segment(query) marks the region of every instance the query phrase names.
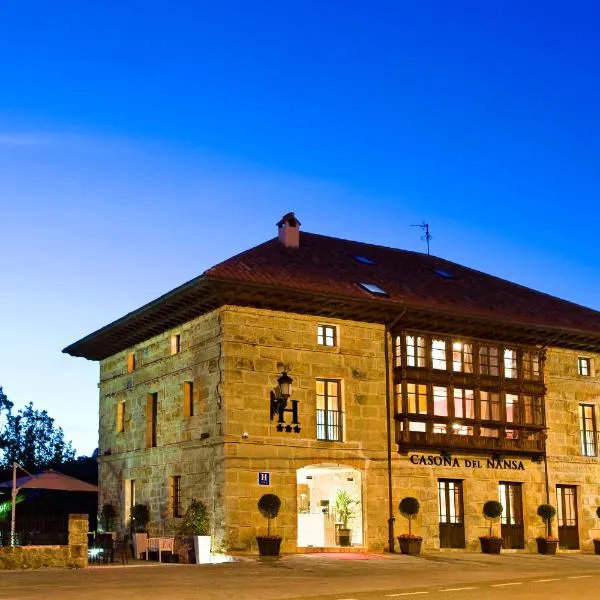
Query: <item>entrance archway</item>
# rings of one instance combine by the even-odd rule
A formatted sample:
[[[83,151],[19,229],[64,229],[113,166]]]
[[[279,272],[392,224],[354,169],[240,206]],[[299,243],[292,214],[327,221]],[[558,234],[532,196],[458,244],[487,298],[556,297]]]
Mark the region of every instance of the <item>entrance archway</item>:
[[[344,540],[343,532],[340,540],[339,529],[344,525],[336,508],[336,499],[344,494],[351,499],[351,514],[347,522],[347,527],[350,531],[350,546],[363,546],[363,522],[362,477],[360,470],[341,465],[322,464],[308,466],[297,470],[297,529],[298,533],[297,542],[298,547],[312,547],[319,548],[336,547],[347,544]]]

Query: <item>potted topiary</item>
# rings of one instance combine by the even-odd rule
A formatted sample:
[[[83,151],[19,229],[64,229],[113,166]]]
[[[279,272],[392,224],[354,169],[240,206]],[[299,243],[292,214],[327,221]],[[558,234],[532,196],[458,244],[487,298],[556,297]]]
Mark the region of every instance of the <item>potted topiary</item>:
[[[492,531],[493,521],[501,516],[503,509],[502,505],[499,501],[490,500],[485,503],[483,507],[483,513],[485,517],[489,519],[489,534],[486,536],[480,536],[481,549],[483,553],[494,554],[498,554],[501,552],[502,544],[502,538],[493,534]]]
[[[178,533],[183,537],[193,537],[194,558],[196,564],[205,564],[211,562],[211,537],[209,534],[209,525],[208,511],[205,505],[199,500],[192,499],[191,503],[183,516],[178,528]]]
[[[135,558],[140,558],[142,553],[147,552],[147,527],[150,517],[148,507],[144,504],[136,504],[131,507],[130,514],[130,521],[132,533],[133,553]]]
[[[558,546],[558,539],[552,536],[551,522],[556,513],[556,509],[552,506],[548,504],[543,504],[538,507],[537,512],[538,516],[541,517],[545,524],[545,530],[546,528],[545,536],[541,536],[536,538],[538,553],[543,554],[555,554]]]
[[[271,519],[277,518],[281,505],[281,500],[274,494],[265,494],[259,499],[258,508],[260,512],[268,520],[267,532],[267,536],[256,536],[260,556],[278,556],[280,551],[281,537],[270,533]]]
[[[101,531],[107,533],[116,531],[117,512],[113,505],[109,503],[105,503],[102,507],[99,518],[99,527]]]
[[[400,548],[402,554],[417,555],[420,553],[421,549],[422,537],[417,535],[412,535],[412,519],[418,514],[420,507],[419,501],[413,497],[404,497],[399,504],[399,512],[408,519],[409,526],[409,530],[408,534],[403,534],[398,537]]]
[[[348,527],[348,521],[356,515],[355,507],[360,503],[358,500],[353,499],[347,490],[339,489],[336,494],[334,506],[338,518],[340,522],[337,530],[338,534],[338,538],[340,546],[350,546],[351,531]]]
[[[600,555],[600,538],[594,538],[593,541],[595,554]],[[596,515],[600,520],[600,505],[596,510]]]

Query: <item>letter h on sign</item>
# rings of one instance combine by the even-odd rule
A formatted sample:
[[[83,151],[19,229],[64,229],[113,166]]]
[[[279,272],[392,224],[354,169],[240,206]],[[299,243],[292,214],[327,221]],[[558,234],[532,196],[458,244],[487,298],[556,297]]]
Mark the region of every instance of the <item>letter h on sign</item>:
[[[288,412],[292,413],[292,425],[299,425],[298,416],[298,400],[290,400],[292,407],[287,409],[287,398],[278,398],[271,390],[270,416],[272,421],[276,415],[278,418],[278,423],[285,423],[284,413]]]

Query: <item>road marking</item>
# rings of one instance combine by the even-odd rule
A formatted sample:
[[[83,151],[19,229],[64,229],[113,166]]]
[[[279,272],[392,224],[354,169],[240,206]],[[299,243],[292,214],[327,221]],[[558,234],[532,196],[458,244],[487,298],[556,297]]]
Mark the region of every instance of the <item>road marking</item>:
[[[438,591],[443,592],[459,591],[468,590],[477,589],[477,587],[473,586],[469,587],[451,588],[449,588],[441,589]]]
[[[592,577],[592,575],[581,575],[579,576],[568,576],[567,578],[571,579],[588,578]]]
[[[548,578],[550,579],[545,579],[535,580],[532,582],[546,582],[557,581],[561,579],[559,578]]]
[[[424,591],[419,591],[415,592],[409,592],[403,593],[389,594],[385,596],[387,597],[394,597],[407,596],[418,595],[427,594],[430,592]]]
[[[495,587],[500,587],[509,586],[522,585],[523,582],[510,582],[508,583],[497,584],[493,584],[490,586]]]

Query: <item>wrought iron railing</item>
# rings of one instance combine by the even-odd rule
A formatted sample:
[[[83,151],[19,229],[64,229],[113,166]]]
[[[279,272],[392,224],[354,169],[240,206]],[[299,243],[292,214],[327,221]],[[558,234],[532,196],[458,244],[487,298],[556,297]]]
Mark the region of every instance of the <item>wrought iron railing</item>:
[[[317,439],[327,441],[343,441],[343,417],[344,413],[342,411],[328,410],[323,410],[317,409],[316,413],[317,431]]]

